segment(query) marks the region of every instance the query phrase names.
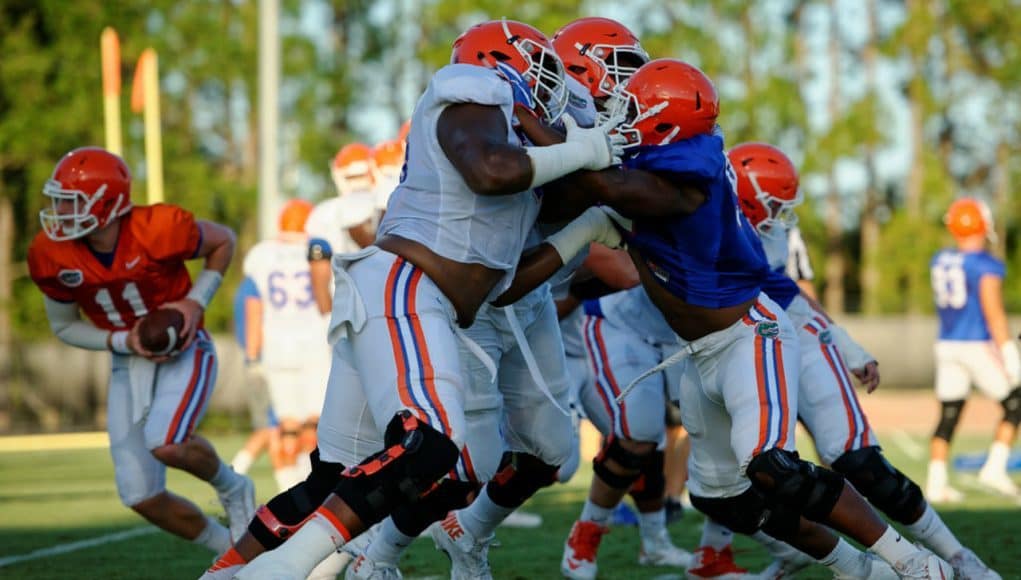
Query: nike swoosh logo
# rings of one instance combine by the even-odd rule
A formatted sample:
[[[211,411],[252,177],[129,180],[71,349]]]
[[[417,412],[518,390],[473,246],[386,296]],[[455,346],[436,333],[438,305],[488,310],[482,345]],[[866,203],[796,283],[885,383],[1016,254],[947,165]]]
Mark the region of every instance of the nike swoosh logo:
[[[136,256],[133,260],[126,262],[125,265],[126,269],[130,269],[129,270],[133,268],[139,263],[141,256]]]

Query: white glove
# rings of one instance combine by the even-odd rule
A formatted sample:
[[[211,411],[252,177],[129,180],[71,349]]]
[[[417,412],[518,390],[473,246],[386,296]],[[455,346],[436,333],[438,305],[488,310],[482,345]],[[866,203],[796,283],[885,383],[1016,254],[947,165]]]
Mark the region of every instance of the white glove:
[[[537,187],[580,169],[599,170],[620,162],[620,156],[623,152],[624,138],[618,134],[610,134],[622,120],[618,117],[612,117],[605,123],[592,128],[580,128],[571,116],[567,115],[562,118],[567,131],[566,139],[564,143],[543,147],[524,147],[532,162],[533,176],[530,188]]]
[[[1004,367],[1011,387],[1016,387],[1021,381],[1021,356],[1017,344],[1014,340],[1010,340],[1000,345],[1000,350]]]
[[[550,244],[560,256],[563,263],[567,263],[592,242],[597,242],[611,248],[619,247],[622,243],[622,239],[607,213],[599,207],[590,207],[579,216],[570,222],[562,229],[546,238],[545,242]]]
[[[868,353],[864,348],[851,338],[844,328],[834,323],[828,326],[835,345],[844,359],[849,369],[863,369],[870,362],[876,361],[875,357]]]

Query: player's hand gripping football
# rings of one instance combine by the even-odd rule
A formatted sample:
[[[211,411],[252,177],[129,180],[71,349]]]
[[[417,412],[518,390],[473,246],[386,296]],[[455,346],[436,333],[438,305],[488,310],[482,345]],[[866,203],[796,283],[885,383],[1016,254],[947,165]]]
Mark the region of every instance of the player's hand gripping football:
[[[620,164],[625,138],[613,130],[624,120],[621,116],[610,117],[607,121],[592,128],[580,128],[571,116],[565,114],[563,121],[567,131],[566,142],[571,143],[578,143],[584,146],[589,152],[589,162],[582,167],[591,170],[600,170],[615,164]]]
[[[157,363],[161,363],[170,360],[171,356],[167,355],[157,355],[145,348],[142,343],[139,331],[144,318],[140,318],[135,323],[128,335],[126,342],[129,349],[137,355],[145,358]]]
[[[872,393],[879,387],[880,381],[880,374],[878,368],[878,363],[875,361],[870,361],[862,368],[850,370],[859,380],[868,393]]]
[[[181,333],[184,341],[177,352],[182,352],[190,346],[195,338],[197,326],[202,316],[204,309],[197,301],[187,298],[178,301],[167,303],[159,308],[172,308],[181,312],[184,317],[184,324]]]

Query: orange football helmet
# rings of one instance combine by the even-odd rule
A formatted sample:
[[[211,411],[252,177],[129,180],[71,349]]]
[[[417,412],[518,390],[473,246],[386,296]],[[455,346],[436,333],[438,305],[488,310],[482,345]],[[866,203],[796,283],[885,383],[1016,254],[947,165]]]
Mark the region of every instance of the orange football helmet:
[[[279,215],[279,228],[281,233],[304,233],[307,220],[314,207],[311,202],[301,199],[290,199],[282,208]]]
[[[402,147],[405,146],[411,127],[411,123],[410,119],[402,124],[400,128],[397,140],[402,144]]]
[[[988,205],[980,200],[966,197],[955,200],[949,207],[944,217],[944,222],[952,235],[956,238],[961,238],[984,234],[990,241],[995,239],[992,216]]]
[[[384,168],[396,167],[399,171],[404,162],[404,148],[402,142],[398,140],[389,140],[377,144],[373,149],[373,155],[375,167],[381,170]]]
[[[536,28],[520,22],[503,19],[485,22],[471,27],[454,41],[450,62],[477,65],[495,69],[515,88],[528,92],[524,95],[530,102],[531,109],[551,123],[560,118],[567,106],[568,94],[564,78],[563,65],[546,36]]]
[[[130,196],[131,184],[130,170],[122,158],[100,147],[82,147],[69,152],[57,163],[50,178],[43,187],[43,194],[51,199],[51,207],[42,209],[39,215],[43,230],[50,239],[57,241],[77,239],[105,226],[131,210],[132,204]]]
[[[345,195],[354,191],[371,189],[374,183],[373,170],[373,155],[372,150],[368,145],[361,143],[351,143],[341,148],[334,158],[331,167],[331,174],[339,195]]]
[[[728,157],[737,177],[737,191],[742,211],[751,223],[759,232],[765,232],[778,224],[786,226],[795,225],[797,218],[792,209],[803,201],[799,187],[799,175],[793,163],[780,149],[766,143],[743,143],[732,148],[728,153]]]
[[[711,80],[698,68],[677,59],[664,58],[654,60],[642,66],[609,100],[607,106],[610,116],[622,115],[625,120],[616,130],[626,138],[625,149],[641,145],[664,145],[713,131],[719,112],[719,98]]]
[[[651,59],[641,46],[638,38],[624,25],[612,19],[597,17],[584,17],[573,21],[556,32],[552,39],[553,47],[564,63],[565,71],[589,89],[593,99],[604,99],[610,96],[617,87],[629,78],[644,64]]]

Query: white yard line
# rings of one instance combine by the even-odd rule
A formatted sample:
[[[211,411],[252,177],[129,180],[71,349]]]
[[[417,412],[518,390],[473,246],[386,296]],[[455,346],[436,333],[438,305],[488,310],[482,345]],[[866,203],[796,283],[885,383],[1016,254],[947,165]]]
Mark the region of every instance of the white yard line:
[[[157,532],[157,528],[153,526],[143,526],[84,540],[60,544],[40,549],[24,554],[0,558],[0,568],[23,562],[77,551],[97,546],[103,545]]]
[[[913,460],[922,460],[925,456],[925,448],[907,433],[903,430],[898,429],[891,431],[889,437],[893,443]]]

